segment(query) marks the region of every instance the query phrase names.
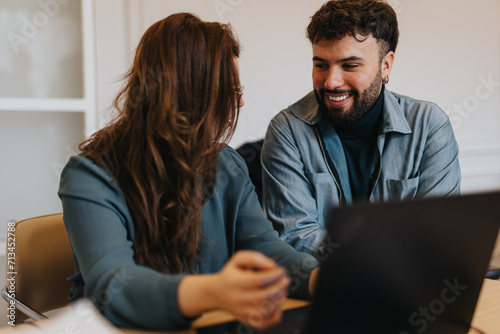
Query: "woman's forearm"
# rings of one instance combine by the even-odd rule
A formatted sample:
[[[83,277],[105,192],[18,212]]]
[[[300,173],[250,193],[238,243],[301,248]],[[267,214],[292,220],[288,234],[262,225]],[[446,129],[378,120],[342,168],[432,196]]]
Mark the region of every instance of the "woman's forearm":
[[[178,289],[178,300],[179,308],[182,314],[187,317],[194,317],[202,314],[202,313],[210,311],[218,308],[215,297],[214,299],[212,289],[214,286],[217,274],[206,274],[204,275],[188,275],[181,280]]]

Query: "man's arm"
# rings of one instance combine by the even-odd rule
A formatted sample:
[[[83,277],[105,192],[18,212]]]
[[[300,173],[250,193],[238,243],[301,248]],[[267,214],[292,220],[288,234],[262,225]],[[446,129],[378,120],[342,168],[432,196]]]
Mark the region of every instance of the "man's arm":
[[[452,127],[447,117],[443,122],[441,118],[435,127],[431,127],[426,141],[425,148],[419,168],[419,185],[417,193],[417,197],[443,196],[459,195],[460,189],[461,176],[458,155],[458,145],[455,139]],[[439,111],[444,114],[440,109]]]
[[[270,122],[264,143],[261,159],[263,170],[263,206],[268,219],[273,223],[274,227],[279,233],[281,238],[297,250],[313,254],[322,244],[326,236],[326,231],[323,225],[323,218],[317,208],[317,203],[311,183],[305,172],[301,156],[286,118],[281,114]],[[322,175],[329,178],[329,175]]]

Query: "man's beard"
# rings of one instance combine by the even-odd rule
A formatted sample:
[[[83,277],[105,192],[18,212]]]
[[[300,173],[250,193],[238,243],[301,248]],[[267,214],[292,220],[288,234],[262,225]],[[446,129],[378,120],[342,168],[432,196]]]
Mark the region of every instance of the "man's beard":
[[[344,90],[336,89],[332,91],[328,91],[323,88],[318,91],[314,90],[316,98],[321,108],[330,122],[336,127],[345,128],[353,124],[369,112],[376,102],[380,95],[382,82],[380,69],[370,85],[361,96],[358,90]],[[336,94],[352,94],[353,100],[353,104],[351,108],[347,110],[343,107],[339,108],[333,107],[328,107],[325,102],[326,97],[325,92]]]

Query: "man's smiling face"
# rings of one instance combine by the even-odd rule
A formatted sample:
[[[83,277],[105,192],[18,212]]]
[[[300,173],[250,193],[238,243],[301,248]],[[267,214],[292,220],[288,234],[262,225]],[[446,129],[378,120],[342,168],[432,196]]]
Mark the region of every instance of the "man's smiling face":
[[[355,38],[349,34],[341,39],[331,42],[321,42],[313,45],[313,85],[318,102],[323,108],[329,119],[334,125],[344,127],[352,124],[366,114],[376,102],[380,94],[382,86],[382,76],[389,77],[394,55],[391,51],[381,60],[379,42],[371,36]]]

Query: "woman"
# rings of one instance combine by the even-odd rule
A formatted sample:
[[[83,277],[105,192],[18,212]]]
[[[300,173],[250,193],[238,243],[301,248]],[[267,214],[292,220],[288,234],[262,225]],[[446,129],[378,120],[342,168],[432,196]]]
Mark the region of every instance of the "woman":
[[[182,13],[170,16],[149,28],[140,42],[132,68],[126,77],[127,83],[113,103],[120,114],[112,124],[97,132],[80,146],[82,153],[70,159],[62,174],[59,195],[62,201],[65,221],[75,258],[75,271],[70,299],[89,298],[111,322],[119,326],[167,329],[189,326],[191,320],[202,313],[214,309],[225,309],[252,326],[260,328],[269,326],[279,321],[281,316],[280,306],[289,291],[295,297],[309,297],[309,276],[318,263],[308,255],[297,252],[280,240],[270,223],[264,218],[243,160],[230,148],[225,145],[233,134],[242,101],[238,70],[239,46],[229,27],[218,23],[204,22],[192,14]]]

